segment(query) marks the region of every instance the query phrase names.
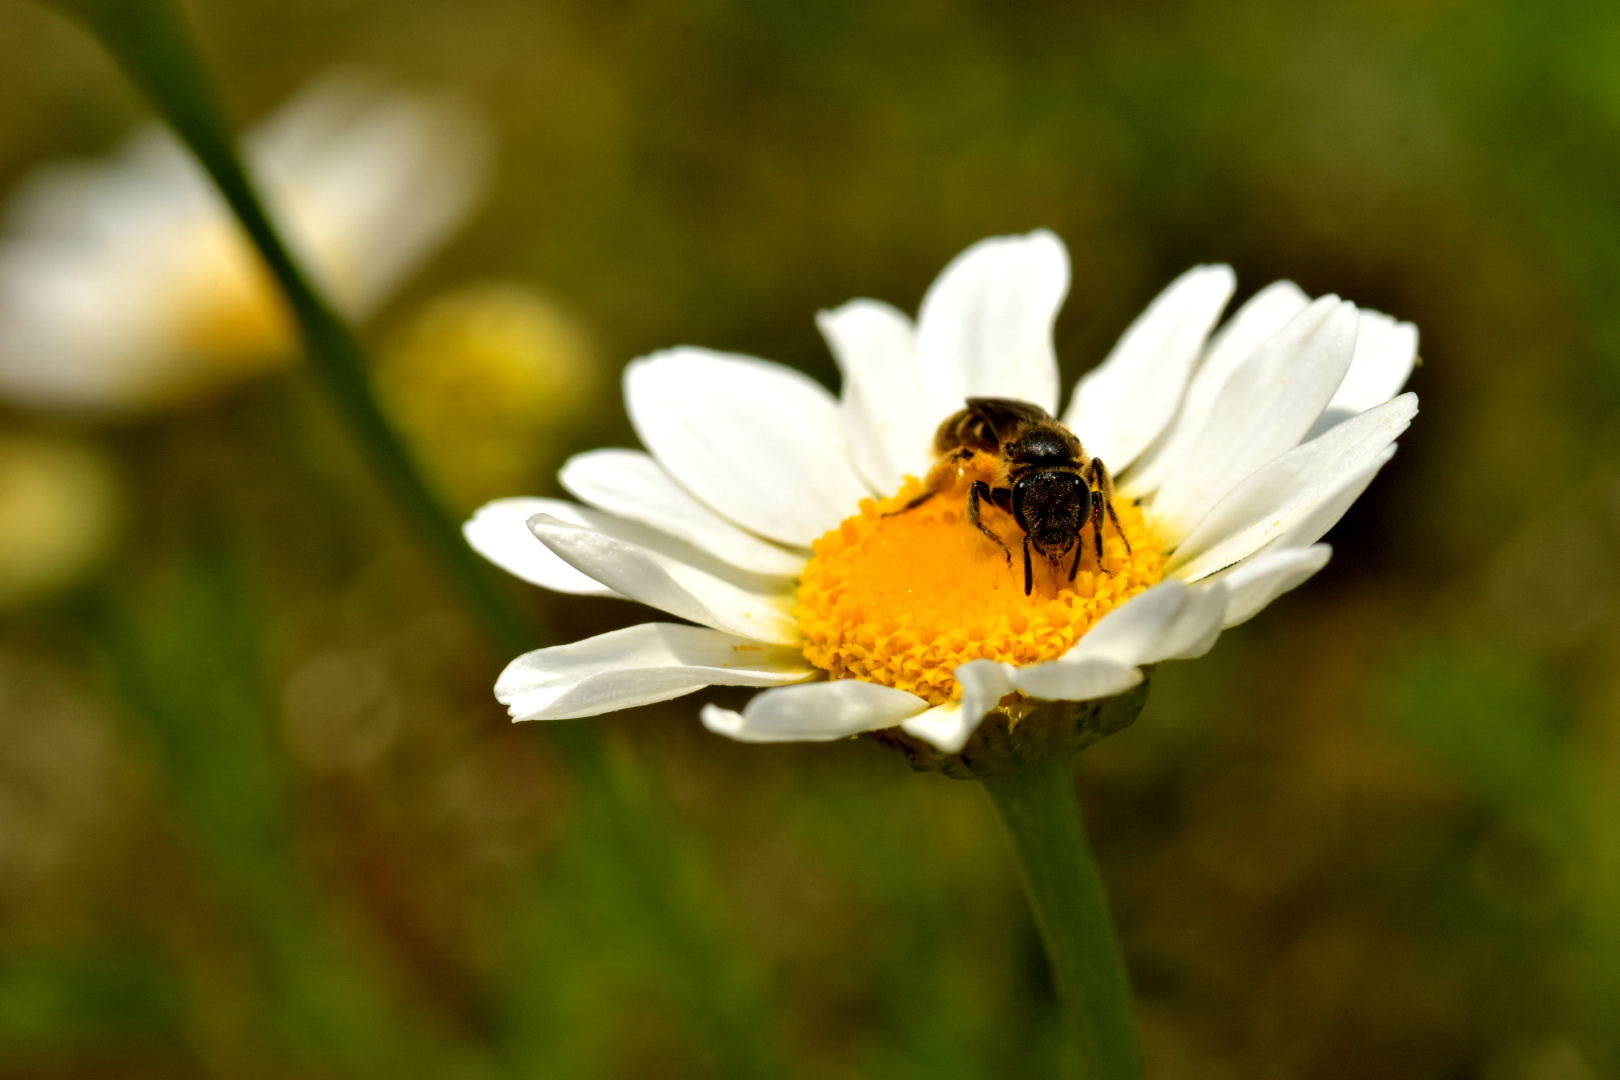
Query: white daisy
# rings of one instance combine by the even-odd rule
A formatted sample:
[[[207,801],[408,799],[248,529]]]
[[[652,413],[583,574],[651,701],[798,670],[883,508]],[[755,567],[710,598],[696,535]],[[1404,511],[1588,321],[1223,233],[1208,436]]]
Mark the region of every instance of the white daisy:
[[[1132,690],[1150,664],[1202,655],[1216,638],[1322,568],[1330,552],[1317,541],[1367,486],[1416,412],[1415,396],[1399,393],[1416,360],[1416,329],[1330,296],[1312,301],[1289,282],[1266,287],[1216,329],[1235,282],[1228,267],[1198,266],[1171,283],[1059,409],[1052,325],[1069,283],[1068,257],[1059,239],[1044,231],[977,243],[952,262],[928,291],[916,322],[877,300],[855,300],[817,319],[845,377],[841,401],[802,373],[754,358],[683,346],[634,361],[624,375],[628,413],[646,449],[585,452],[566,463],[559,479],[581,503],[541,498],[504,499],[483,507],[464,527],[471,545],[510,573],[553,590],[633,599],[693,624],[648,623],[520,656],[501,674],[495,693],[517,720],[575,718],[672,698],[712,684],[766,687],[739,712],[706,705],[701,716],[710,730],[746,741],[827,740],[895,728],[948,754],[960,752],[986,715],[1042,701],[1093,702]],[[1027,596],[1023,567],[965,519],[966,474],[939,497],[904,512],[931,468],[933,430],[972,395],[1020,399],[1055,413],[1116,476],[1119,529],[1109,524],[1101,567],[1086,528],[1084,560],[1072,583],[1044,566]],[[983,518],[1002,538],[1021,540],[1013,519],[992,507]]]
[[[293,357],[292,331],[273,285],[210,181],[165,128],[139,132],[110,162],[49,165],[30,178],[12,199],[0,244],[0,395],[29,406],[90,411],[135,411],[191,399]],[[340,307],[355,317],[373,309],[463,218],[483,182],[487,142],[479,123],[457,102],[391,93],[365,76],[345,74],[321,79],[246,137],[244,147],[266,200],[288,239]]]

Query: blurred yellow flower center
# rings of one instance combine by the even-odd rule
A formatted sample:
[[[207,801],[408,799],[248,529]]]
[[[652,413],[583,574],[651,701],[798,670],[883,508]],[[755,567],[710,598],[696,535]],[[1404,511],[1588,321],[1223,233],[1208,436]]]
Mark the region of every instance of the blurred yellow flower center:
[[[180,345],[186,352],[223,368],[254,368],[268,365],[272,358],[289,356],[292,346],[290,322],[274,284],[251,244],[232,221],[210,222],[200,226],[188,243],[191,261],[178,291]]]
[[[449,495],[469,509],[506,492],[529,488],[565,443],[570,420],[587,415],[597,379],[593,349],[582,327],[564,309],[517,285],[493,283],[467,286],[438,299],[419,311],[381,354],[376,373],[382,399]]]
[[[1102,570],[1098,567],[1089,526],[1080,534],[1084,552],[1074,582],[1066,580],[1072,553],[1055,567],[1036,554],[1033,593],[1025,596],[1020,529],[1008,513],[985,505],[980,519],[1003,539],[1013,554],[1010,565],[1004,551],[967,521],[966,504],[969,485],[974,478],[988,479],[994,463],[982,456],[965,464],[936,496],[914,509],[894,514],[927,488],[914,478],[890,499],[862,501],[860,512],[817,540],[798,589],[795,616],[803,633],[805,657],[834,678],[853,678],[904,689],[938,705],[961,695],[953,673],[958,665],[981,657],[1021,665],[1062,657],[1101,616],[1163,578],[1164,550],[1137,506],[1116,497],[1115,506],[1131,552],[1111,524],[1105,526]]]
[[[59,435],[30,434],[20,430],[0,432],[0,610],[66,585],[90,569],[109,547],[120,516],[120,491],[111,465],[94,446]],[[4,700],[4,671],[0,665],[0,700]]]
[[[194,398],[247,377],[286,365],[298,356],[293,320],[278,287],[249,239],[234,221],[222,216],[199,221],[176,246],[187,254],[173,286],[173,330],[177,354],[190,362],[175,367],[169,384],[155,388],[155,397],[176,401]],[[291,233],[293,224],[304,226],[297,234],[309,237],[309,242],[293,245],[326,294],[344,308],[354,277],[338,244],[341,230],[321,228],[308,207],[295,214],[289,210],[282,227]]]

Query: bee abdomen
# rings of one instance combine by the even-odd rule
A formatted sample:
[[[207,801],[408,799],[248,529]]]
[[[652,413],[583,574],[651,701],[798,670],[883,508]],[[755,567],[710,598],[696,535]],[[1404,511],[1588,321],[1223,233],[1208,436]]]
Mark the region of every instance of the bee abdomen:
[[[936,430],[933,449],[936,456],[942,456],[963,448],[994,454],[1000,445],[994,434],[983,420],[971,409],[963,409],[947,417]]]

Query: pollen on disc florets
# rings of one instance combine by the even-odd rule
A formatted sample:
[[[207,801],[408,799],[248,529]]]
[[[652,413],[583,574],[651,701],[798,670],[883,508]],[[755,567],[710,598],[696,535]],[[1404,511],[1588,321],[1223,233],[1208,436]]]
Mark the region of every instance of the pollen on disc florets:
[[[934,497],[912,509],[896,513],[928,488],[913,477],[890,499],[862,501],[859,512],[817,540],[799,585],[794,613],[804,637],[804,656],[834,678],[852,678],[905,689],[937,705],[961,696],[953,670],[966,661],[985,658],[1021,666],[1059,658],[1105,613],[1162,579],[1165,552],[1138,507],[1121,498],[1114,504],[1131,551],[1111,523],[1105,526],[1102,570],[1098,567],[1089,526],[1080,537],[1085,550],[1074,582],[1066,580],[1071,555],[1055,568],[1036,556],[1033,593],[1025,596],[1020,529],[1007,513],[986,504],[980,518],[1011,548],[1012,559],[967,520],[967,490],[973,479],[990,479],[995,462],[982,455],[957,468]]]

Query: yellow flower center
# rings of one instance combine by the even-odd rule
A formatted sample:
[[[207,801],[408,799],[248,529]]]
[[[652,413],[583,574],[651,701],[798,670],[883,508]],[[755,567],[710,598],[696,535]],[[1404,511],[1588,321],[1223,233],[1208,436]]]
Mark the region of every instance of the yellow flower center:
[[[1131,550],[1111,523],[1104,526],[1104,555],[1099,569],[1090,526],[1079,537],[1084,550],[1074,581],[1066,580],[1073,552],[1054,565],[1034,553],[1034,588],[1025,595],[1021,531],[1010,515],[985,503],[980,520],[1004,540],[1012,558],[967,519],[967,494],[973,479],[991,479],[995,462],[983,455],[948,471],[936,496],[910,510],[901,509],[928,488],[913,477],[890,499],[862,501],[859,512],[817,540],[798,589],[795,616],[804,635],[804,656],[834,678],[853,678],[907,690],[937,705],[961,696],[953,672],[961,664],[982,657],[1021,666],[1061,657],[1104,614],[1163,578],[1164,550],[1137,506],[1117,497],[1114,505]]]

